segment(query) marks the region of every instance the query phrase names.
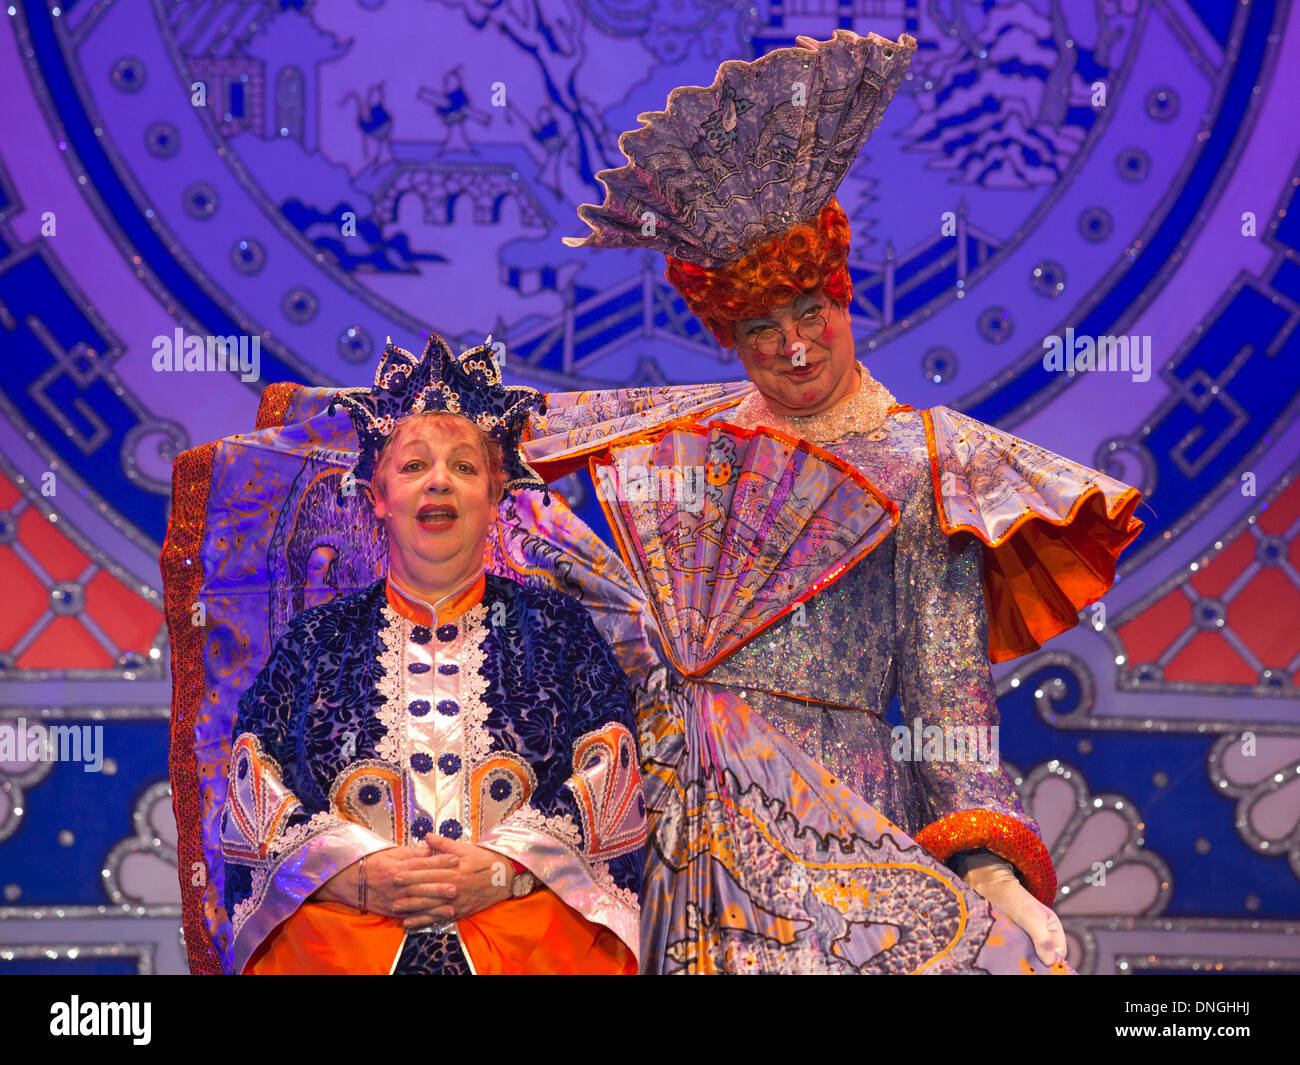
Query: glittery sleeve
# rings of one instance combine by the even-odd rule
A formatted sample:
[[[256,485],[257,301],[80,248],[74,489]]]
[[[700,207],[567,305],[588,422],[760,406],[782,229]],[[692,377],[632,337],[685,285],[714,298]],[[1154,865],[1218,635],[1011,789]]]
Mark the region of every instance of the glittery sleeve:
[[[289,754],[290,735],[306,676],[299,629],[293,624],[272,650],[267,662],[241,700],[231,752],[228,794],[220,820],[221,846],[226,867],[225,904],[233,922],[226,965],[229,972],[241,973],[252,955],[324,882],[363,856],[393,846],[392,842],[326,808],[311,810],[300,800]]]
[[[1023,811],[1012,781],[999,762],[1000,720],[988,655],[988,624],[982,578],[982,543],[963,532],[949,538],[939,523],[929,482],[921,482],[913,494],[900,525],[895,566],[903,722],[908,732],[906,763],[921,785],[930,821],[915,838],[942,862],[958,852],[986,848],[1009,860],[1036,894],[1055,893],[1055,877],[1036,822]]]

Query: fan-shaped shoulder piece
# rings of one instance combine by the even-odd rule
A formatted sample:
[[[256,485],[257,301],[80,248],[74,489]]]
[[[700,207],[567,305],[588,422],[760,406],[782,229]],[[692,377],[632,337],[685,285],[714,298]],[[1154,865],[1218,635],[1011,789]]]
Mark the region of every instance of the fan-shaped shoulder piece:
[[[1145,527],[1133,514],[1142,497],[1138,489],[942,405],[923,412],[939,521],[947,534],[972,533],[985,544],[984,577],[990,624],[990,659],[996,663],[1038,650],[1044,641],[1077,625],[1079,610],[1102,597],[1113,584],[1118,557]]]

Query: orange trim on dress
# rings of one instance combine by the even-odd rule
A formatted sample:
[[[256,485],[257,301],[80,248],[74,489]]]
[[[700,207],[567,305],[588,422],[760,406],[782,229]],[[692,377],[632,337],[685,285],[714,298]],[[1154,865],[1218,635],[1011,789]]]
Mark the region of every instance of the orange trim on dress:
[[[307,901],[302,904],[261,943],[244,966],[245,975],[387,975],[392,971],[404,942],[405,930],[402,920],[373,913],[362,914],[357,909],[339,903]]]
[[[1015,519],[1003,534],[990,542],[982,531],[975,526],[962,523],[953,524],[948,521],[943,507],[939,484],[938,456],[930,409],[921,412],[926,432],[926,440],[932,474],[932,486],[941,525],[948,535],[963,531],[972,533],[988,546],[995,548],[1002,547],[1029,521],[1038,520],[1050,525],[1067,526],[1075,520],[1082,505],[1095,495],[1102,497],[1102,513],[1108,521],[1115,521],[1131,502],[1135,505],[1141,498],[1140,490],[1131,487],[1121,494],[1113,507],[1106,507],[1104,492],[1094,484],[1078,495],[1063,519],[1055,520],[1028,510]],[[1144,528],[1144,523],[1135,518],[1137,527],[1128,531],[1129,542]]]
[[[263,391],[259,404],[255,425],[256,430],[282,426],[289,406],[296,394],[303,386],[295,382],[276,382],[267,386]]]
[[[550,975],[569,974],[592,975],[637,975],[636,956],[611,930],[587,920],[548,889],[541,887],[522,898],[504,900],[457,922],[463,947],[478,975]]]
[[[422,600],[416,600],[413,594],[399,588],[392,579],[391,574],[386,578],[385,589],[388,605],[400,615],[416,624],[431,625],[435,620],[432,612]],[[475,581],[463,590],[457,593],[437,611],[436,621],[438,625],[446,624],[460,617],[483,599],[485,592],[485,572],[480,572]]]

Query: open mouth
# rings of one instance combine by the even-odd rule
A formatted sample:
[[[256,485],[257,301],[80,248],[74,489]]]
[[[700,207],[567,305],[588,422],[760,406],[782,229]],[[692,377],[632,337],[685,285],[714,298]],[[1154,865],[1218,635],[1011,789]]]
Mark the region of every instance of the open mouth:
[[[454,522],[458,516],[455,508],[449,505],[427,505],[420,508],[417,514],[417,521],[422,527],[433,530],[441,530],[449,528]]]

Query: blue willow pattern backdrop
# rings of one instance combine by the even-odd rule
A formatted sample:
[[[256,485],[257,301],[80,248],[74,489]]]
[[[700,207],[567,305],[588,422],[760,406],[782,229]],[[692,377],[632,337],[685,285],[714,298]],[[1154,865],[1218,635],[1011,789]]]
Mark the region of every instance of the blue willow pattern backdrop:
[[[770,0],[752,8],[713,0],[322,0],[12,1],[0,37],[4,136],[0,156],[0,719],[102,728],[101,764],[0,760],[0,971],[181,971],[175,838],[167,782],[168,657],[157,573],[172,456],[185,447],[251,428],[261,388],[272,382],[367,384],[386,335],[411,348],[432,327],[460,351],[491,333],[506,343],[508,378],[546,390],[738,379],[744,373],[685,310],[650,252],[568,250],[560,237],[585,233],[575,207],[604,198],[593,175],[621,163],[616,136],[679,84],[709,84],[717,65],[843,28],[917,37],[921,47],[893,106],[839,193],[856,234],[850,262],[859,353],[903,403],[952,406],[1141,487],[1152,509],[1110,595],[1040,653],[998,667],[1003,753],[1054,854],[1073,961],[1082,971],[1300,970],[1300,736],[1296,705],[1300,658],[1300,428],[1295,423],[1300,292],[1297,132],[1300,8],[1286,1],[1008,0]],[[1068,333],[1149,344],[1149,374],[1049,372],[1043,340]],[[242,337],[248,373],[158,371],[154,354],[186,336]],[[589,481],[561,485],[578,511],[603,530]]]

